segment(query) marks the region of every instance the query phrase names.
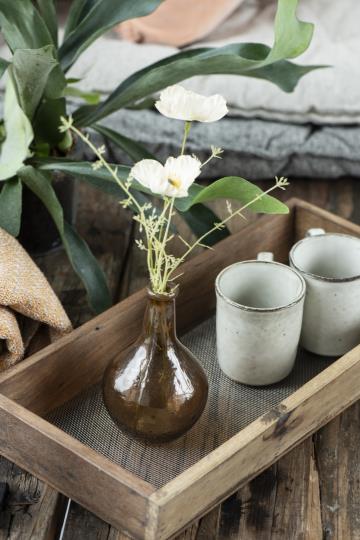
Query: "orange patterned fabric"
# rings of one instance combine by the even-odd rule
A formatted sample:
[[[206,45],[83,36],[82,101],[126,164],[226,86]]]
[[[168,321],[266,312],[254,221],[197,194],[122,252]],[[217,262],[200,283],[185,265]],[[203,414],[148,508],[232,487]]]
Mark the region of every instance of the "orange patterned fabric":
[[[45,277],[16,239],[0,228],[0,372],[18,362],[23,358],[26,346],[40,324],[48,326],[51,340],[55,340],[72,330],[71,324],[60,302]]]
[[[135,42],[160,43],[180,47],[201,39],[213,30],[222,22],[241,4],[243,0],[165,0],[156,11],[147,16],[127,21],[119,25],[118,29],[124,39]]]

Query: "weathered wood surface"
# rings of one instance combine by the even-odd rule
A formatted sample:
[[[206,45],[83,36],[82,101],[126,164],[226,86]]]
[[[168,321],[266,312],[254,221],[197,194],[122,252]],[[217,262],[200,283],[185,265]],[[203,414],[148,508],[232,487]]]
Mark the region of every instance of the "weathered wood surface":
[[[179,536],[177,540],[199,540],[272,539],[281,540],[304,539],[308,540],[327,539],[360,539],[360,433],[359,429],[360,405],[356,404],[298,447]],[[133,225],[118,205],[105,196],[86,188],[81,187],[78,226],[100,259],[109,277],[115,299],[123,298],[143,286],[146,280],[146,270],[140,253],[132,247]],[[9,489],[0,502],[4,506],[0,516],[0,540],[48,540],[58,537],[65,509],[64,497],[0,457],[0,483],[8,483]],[[282,197],[298,196],[360,224],[360,181],[351,179],[323,181],[296,180]],[[59,252],[42,260],[41,264],[61,298],[75,325],[80,324],[91,317],[78,281],[69,269],[63,253]],[[72,502],[63,536],[64,540],[77,539],[126,540],[125,536]],[[240,221],[232,225],[233,231],[244,225]]]

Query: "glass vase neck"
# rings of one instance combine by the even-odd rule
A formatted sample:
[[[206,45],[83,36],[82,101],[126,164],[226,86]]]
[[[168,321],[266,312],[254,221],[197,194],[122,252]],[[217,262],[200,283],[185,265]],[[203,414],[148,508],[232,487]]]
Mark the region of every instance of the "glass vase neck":
[[[164,301],[164,302],[173,300],[174,299],[178,296],[179,288],[179,287],[174,288],[170,291],[172,292],[161,293],[157,293],[152,290],[151,287],[147,287],[147,292],[148,298],[157,300],[158,301]]]
[[[171,339],[176,339],[176,301],[177,291],[172,292],[167,294],[155,293],[149,288],[147,291],[147,305],[144,316],[143,329],[145,336],[150,337],[154,339],[155,335],[157,340],[165,342]]]

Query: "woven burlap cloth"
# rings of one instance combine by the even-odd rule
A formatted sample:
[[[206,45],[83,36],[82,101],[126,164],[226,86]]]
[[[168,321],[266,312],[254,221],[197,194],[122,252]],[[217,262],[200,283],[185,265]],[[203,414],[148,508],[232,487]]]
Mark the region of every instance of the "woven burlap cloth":
[[[40,325],[44,325],[48,328],[51,342],[72,330],[71,324],[60,302],[43,274],[16,239],[0,228],[0,372],[20,361],[24,356],[27,347]]]

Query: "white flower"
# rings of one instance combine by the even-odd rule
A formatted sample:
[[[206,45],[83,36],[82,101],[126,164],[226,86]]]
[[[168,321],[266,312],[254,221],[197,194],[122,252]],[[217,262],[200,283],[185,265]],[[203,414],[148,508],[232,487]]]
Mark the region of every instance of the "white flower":
[[[183,155],[176,158],[172,157],[168,158],[165,164],[165,170],[169,186],[167,189],[165,195],[173,197],[184,197],[188,195],[188,189],[199,175],[201,172],[201,162],[197,158],[187,155]]]
[[[164,168],[162,164],[155,160],[149,159],[143,159],[135,164],[132,168],[130,172],[130,178],[134,178],[136,180],[145,187],[155,193],[164,194],[167,182],[164,172]]]
[[[188,90],[179,85],[173,85],[163,90],[160,95],[160,99],[154,104],[160,113],[167,117],[187,121],[212,122],[219,120],[227,114],[228,110],[226,105],[226,101],[222,96],[218,94],[207,97]]]
[[[154,193],[164,196],[180,198],[188,196],[188,190],[191,185],[200,174],[201,170],[201,163],[197,158],[187,155],[183,155],[176,158],[172,157],[168,158],[164,166],[155,160],[147,159],[142,160],[134,165],[129,175],[145,187],[149,189]]]

